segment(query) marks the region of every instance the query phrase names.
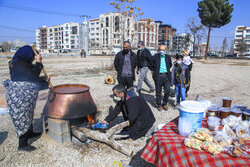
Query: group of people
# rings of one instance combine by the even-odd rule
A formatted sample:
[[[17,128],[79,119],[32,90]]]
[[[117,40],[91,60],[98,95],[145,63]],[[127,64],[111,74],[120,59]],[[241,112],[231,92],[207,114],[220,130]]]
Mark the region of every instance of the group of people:
[[[160,112],[162,109],[169,110],[167,105],[170,93],[170,89],[171,85],[175,85],[177,104],[180,104],[180,98],[184,101],[187,95],[190,85],[190,72],[192,68],[193,61],[190,57],[188,51],[184,51],[183,55],[177,54],[176,57],[176,61],[173,63],[170,56],[166,54],[166,45],[160,45],[157,53],[153,57],[148,49],[147,49],[142,41],[138,41],[138,51],[136,55],[131,49],[131,45],[129,41],[125,41],[123,44],[123,50],[117,54],[114,61],[114,65],[117,72],[117,79],[119,83],[128,89],[133,87],[135,79],[135,70],[138,75],[140,73],[138,80],[137,88],[137,92],[141,93],[142,86],[143,80],[150,89],[149,93],[156,90],[156,100],[157,108]],[[151,70],[153,78],[155,84],[155,88],[148,80],[147,75],[148,70]],[[161,96],[163,88],[164,94],[163,101]],[[172,69],[172,64],[174,65]]]
[[[114,65],[117,72],[117,77],[119,84],[113,88],[113,95],[121,99],[111,111],[110,109],[109,115],[101,122],[109,124],[112,121],[122,112],[124,119],[129,121],[129,127],[123,129],[122,133],[120,134],[135,140],[143,136],[149,136],[154,130],[153,123],[154,125],[155,119],[153,113],[148,104],[143,97],[141,93],[142,83],[145,82],[149,88],[151,93],[156,90],[156,102],[158,110],[168,109],[167,105],[170,92],[170,86],[175,85],[176,89],[177,103],[180,104],[180,98],[185,101],[186,93],[186,89],[190,84],[190,73],[193,62],[186,52],[186,56],[176,55],[176,60],[173,64],[172,75],[170,70],[172,66],[171,57],[166,54],[166,45],[160,45],[158,53],[152,56],[149,50],[144,45],[144,44],[141,40],[138,44],[138,51],[136,55],[132,50],[130,42],[126,41],[123,44],[123,50],[117,54],[114,61]],[[47,89],[50,77],[40,77],[40,74],[43,68],[41,54],[34,54],[34,49],[30,46],[27,45],[20,48],[15,54],[9,63],[10,79],[4,81],[3,85],[7,90],[6,99],[10,115],[18,136],[19,138],[19,143],[18,150],[23,151],[34,151],[36,148],[28,144],[28,140],[34,137],[40,136],[43,133],[35,133],[33,130],[33,121],[34,111],[39,90]],[[148,70],[152,71],[155,88],[149,81],[147,77]],[[140,73],[137,88],[133,87],[133,84],[135,80],[135,73]],[[164,96],[162,101],[161,97],[162,87],[164,90]]]

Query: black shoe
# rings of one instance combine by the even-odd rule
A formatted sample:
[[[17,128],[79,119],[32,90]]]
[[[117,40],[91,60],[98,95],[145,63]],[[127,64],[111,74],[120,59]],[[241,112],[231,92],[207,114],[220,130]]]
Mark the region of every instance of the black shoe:
[[[19,138],[19,143],[18,150],[21,151],[29,151],[27,152],[34,151],[36,148],[32,146],[31,147],[28,143],[28,141],[30,134],[29,130],[28,132],[27,132],[21,136]]]
[[[34,138],[39,137],[43,134],[39,132],[40,133],[31,132],[29,138]]]
[[[28,145],[25,146],[20,147],[19,145],[18,150],[21,151],[25,151],[30,152],[36,150],[36,147],[34,147],[30,145],[26,144]]]

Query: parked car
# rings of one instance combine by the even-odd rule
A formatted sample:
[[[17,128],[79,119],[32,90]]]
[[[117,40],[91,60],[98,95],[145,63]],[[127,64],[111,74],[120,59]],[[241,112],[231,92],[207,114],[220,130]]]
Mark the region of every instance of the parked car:
[[[215,54],[208,54],[208,57],[213,58],[218,58],[219,56]]]
[[[250,59],[250,56],[244,56],[244,59]]]
[[[231,54],[232,55],[226,55],[225,58],[234,58],[232,59],[238,58],[236,56]]]

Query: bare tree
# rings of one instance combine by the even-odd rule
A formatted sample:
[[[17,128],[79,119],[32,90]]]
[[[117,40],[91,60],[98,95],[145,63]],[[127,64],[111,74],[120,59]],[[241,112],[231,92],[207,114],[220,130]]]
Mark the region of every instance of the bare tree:
[[[116,11],[122,15],[121,26],[121,34],[122,39],[120,40],[124,41],[125,39],[125,34],[128,34],[129,30],[129,29],[128,25],[126,28],[126,24],[125,24],[128,18],[134,19],[133,20],[139,16],[143,15],[143,12],[141,12],[141,8],[134,6],[134,2],[137,0],[114,0],[114,2],[110,2],[110,6],[111,4],[115,9]],[[129,32],[131,33],[132,38],[132,40],[136,32],[133,31]]]
[[[12,47],[11,43],[7,42],[8,41],[3,41],[1,44],[3,52],[10,52],[10,50]]]
[[[187,30],[186,31],[192,35],[193,35],[194,40],[192,41],[193,45],[193,56],[195,56],[195,47],[197,34],[203,29],[204,29],[204,26],[197,21],[196,17],[192,17],[188,18],[188,19],[185,26]]]
[[[222,54],[226,55],[225,54],[228,47],[227,38],[225,37],[223,41],[222,48],[221,47],[222,51]]]

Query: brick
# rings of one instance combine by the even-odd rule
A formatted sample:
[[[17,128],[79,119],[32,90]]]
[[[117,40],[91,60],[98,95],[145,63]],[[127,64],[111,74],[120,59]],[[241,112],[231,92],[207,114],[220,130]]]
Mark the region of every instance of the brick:
[[[70,122],[66,120],[62,120],[56,119],[48,118],[47,123],[48,121],[48,130],[51,131],[52,131],[57,134],[60,135],[67,133],[70,133]]]
[[[48,136],[59,144],[61,144],[65,142],[71,142],[71,134],[69,133],[61,134],[57,134],[52,131],[49,130],[48,132]]]

